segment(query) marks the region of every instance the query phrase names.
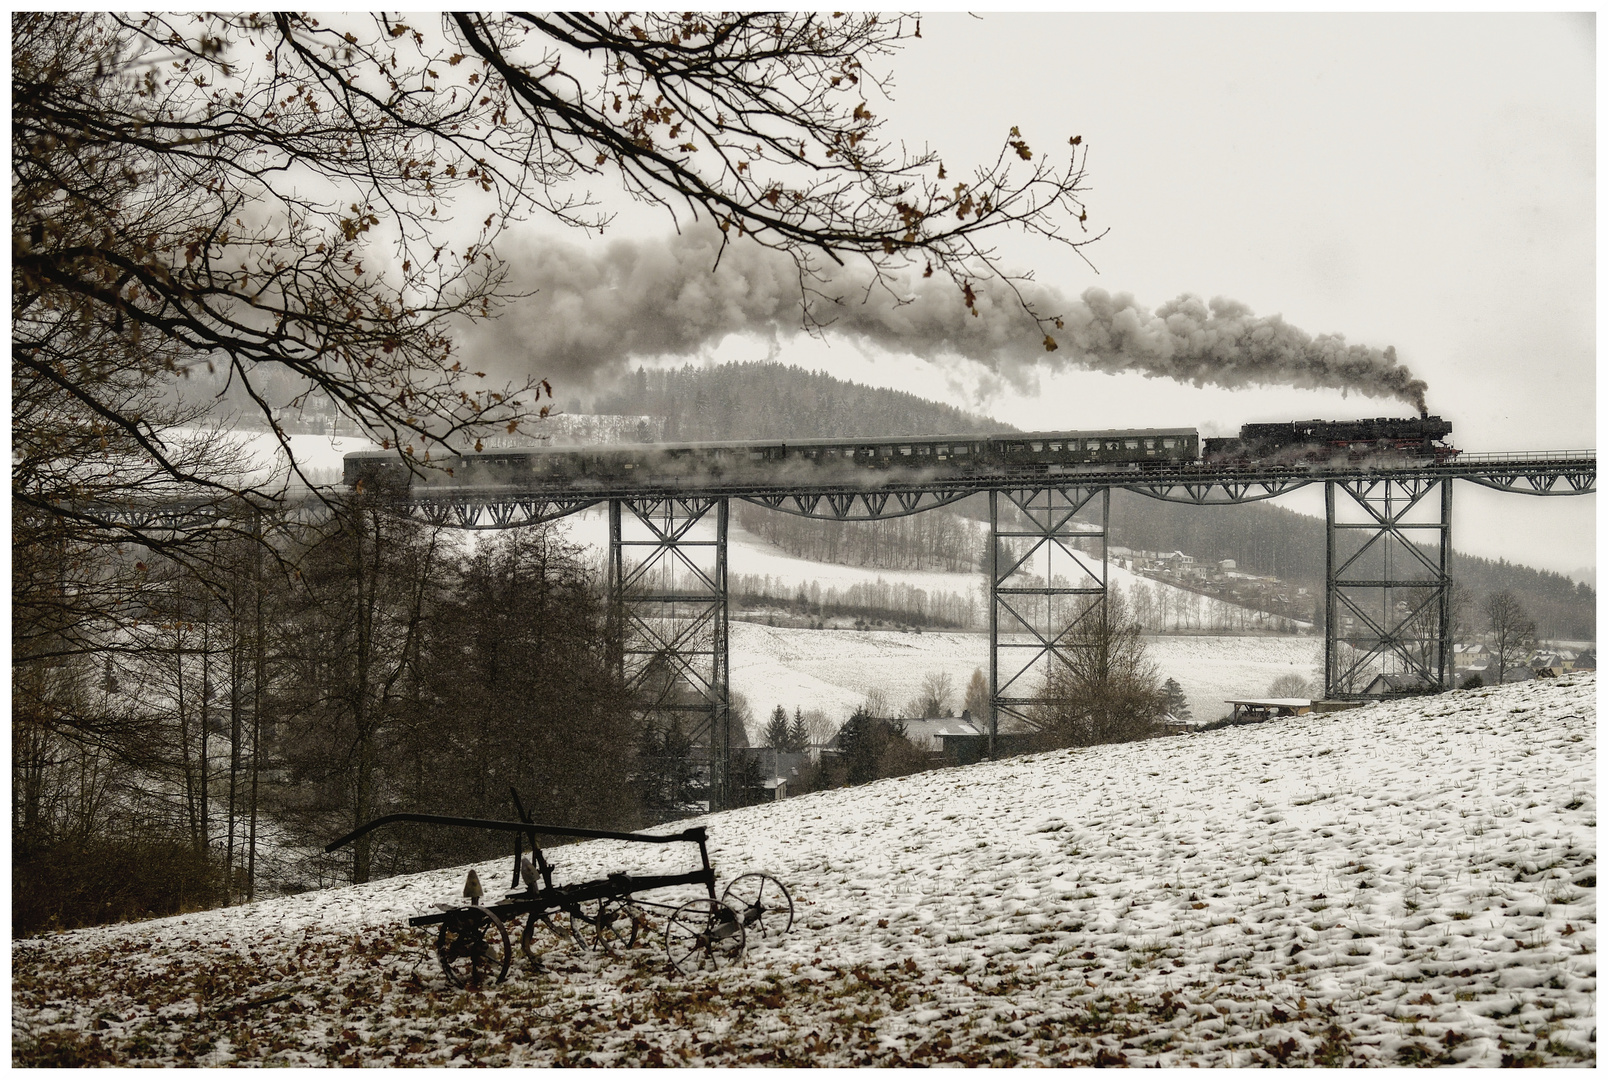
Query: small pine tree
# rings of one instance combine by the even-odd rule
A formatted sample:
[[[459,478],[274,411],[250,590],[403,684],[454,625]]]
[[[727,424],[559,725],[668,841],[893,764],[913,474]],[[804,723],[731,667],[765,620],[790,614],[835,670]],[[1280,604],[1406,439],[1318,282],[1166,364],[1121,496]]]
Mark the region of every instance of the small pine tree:
[[[1166,711],[1176,719],[1182,721],[1190,720],[1191,715],[1186,696],[1182,690],[1180,685],[1174,678],[1169,678],[1164,681],[1161,689],[1164,698]]]
[[[792,724],[788,729],[786,750],[795,753],[804,751],[808,747],[810,739],[809,731],[800,707],[796,707]]]
[[[765,745],[781,750],[787,750],[790,731],[788,716],[784,707],[780,704],[775,707],[767,724],[764,735]]]

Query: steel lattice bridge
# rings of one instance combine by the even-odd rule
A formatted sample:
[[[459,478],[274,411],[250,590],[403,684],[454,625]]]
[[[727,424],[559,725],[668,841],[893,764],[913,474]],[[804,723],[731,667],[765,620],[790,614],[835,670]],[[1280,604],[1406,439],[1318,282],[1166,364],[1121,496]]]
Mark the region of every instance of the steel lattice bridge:
[[[1561,496],[1595,493],[1595,450],[1558,452],[1462,455],[1447,461],[1278,465],[1210,465],[1194,462],[1091,466],[1058,472],[1003,467],[964,475],[894,469],[812,476],[750,469],[735,478],[532,482],[522,486],[447,484],[421,478],[401,490],[364,496],[434,526],[479,530],[529,527],[606,503],[609,519],[609,591],[621,674],[646,721],[684,717],[695,745],[708,747],[712,802],[725,805],[730,747],[727,539],[730,502],[739,499],[784,513],[825,520],[872,521],[916,514],[985,494],[989,507],[990,753],[1002,719],[1032,727],[1047,699],[1048,674],[1058,664],[1084,664],[1076,643],[1093,619],[1104,622],[1109,571],[1110,495],[1115,488],[1174,503],[1224,506],[1268,499],[1311,485],[1323,485],[1326,505],[1325,696],[1366,698],[1449,690],[1453,676],[1451,625],[1453,481],[1526,495]],[[150,526],[186,513],[175,503],[124,512]]]

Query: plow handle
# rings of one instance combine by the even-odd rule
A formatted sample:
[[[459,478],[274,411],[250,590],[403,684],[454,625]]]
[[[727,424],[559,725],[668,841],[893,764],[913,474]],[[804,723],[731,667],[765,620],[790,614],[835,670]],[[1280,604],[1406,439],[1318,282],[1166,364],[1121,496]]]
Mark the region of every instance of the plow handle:
[[[326,845],[325,852],[331,852],[384,825],[402,821],[519,833],[534,833],[592,839],[614,839],[626,841],[651,843],[696,842],[702,846],[707,838],[706,829],[700,825],[675,834],[657,835],[564,827],[526,822],[516,822],[411,813],[396,813],[377,818]]]

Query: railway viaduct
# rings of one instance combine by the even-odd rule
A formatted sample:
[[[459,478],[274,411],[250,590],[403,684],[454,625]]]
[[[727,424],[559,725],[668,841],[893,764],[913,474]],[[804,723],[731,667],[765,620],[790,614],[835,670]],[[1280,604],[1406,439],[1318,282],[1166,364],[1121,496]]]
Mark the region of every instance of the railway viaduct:
[[[644,717],[683,715],[695,743],[710,750],[711,800],[721,806],[730,753],[727,539],[730,501],[743,500],[785,513],[838,521],[868,521],[920,513],[984,493],[989,507],[990,745],[1004,717],[1028,722],[1052,661],[1066,659],[1067,636],[1085,620],[1105,617],[1111,490],[1124,489],[1156,499],[1199,506],[1262,501],[1310,485],[1323,485],[1326,509],[1325,696],[1364,699],[1377,674],[1399,675],[1421,690],[1449,690],[1453,674],[1451,628],[1453,481],[1539,497],[1589,494],[1595,491],[1595,450],[1470,455],[1439,463],[1210,466],[1191,462],[1144,469],[1106,465],[1053,475],[1009,468],[966,476],[892,470],[818,480],[748,471],[740,479],[633,478],[618,482],[446,487],[422,481],[383,496],[390,508],[438,526],[475,530],[523,528],[606,503],[609,519],[608,585],[621,649],[622,674]],[[170,503],[125,513],[151,525],[184,512]]]

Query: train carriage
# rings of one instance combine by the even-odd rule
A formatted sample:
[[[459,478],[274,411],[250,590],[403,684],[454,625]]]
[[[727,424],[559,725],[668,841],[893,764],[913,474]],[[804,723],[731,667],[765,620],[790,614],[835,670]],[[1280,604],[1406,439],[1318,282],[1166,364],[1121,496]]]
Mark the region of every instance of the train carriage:
[[[400,490],[410,487],[598,488],[664,481],[704,480],[737,484],[748,480],[832,482],[902,471],[927,477],[1048,475],[1086,471],[1141,470],[1202,464],[1210,466],[1315,464],[1338,459],[1391,458],[1449,460],[1459,452],[1445,443],[1452,425],[1437,416],[1348,421],[1306,421],[1243,425],[1239,437],[1200,439],[1195,428],[1025,432],[989,435],[950,435],[499,449],[440,460],[413,470],[392,451],[364,451],[345,456],[346,485],[371,491]]]
[[[802,480],[900,470],[957,475],[1034,472],[1054,473],[1076,468],[1189,463],[1199,458],[1199,441],[1195,429],[1165,429],[1041,432],[991,436],[957,435],[589,447],[541,447],[500,449],[438,460],[416,474],[392,451],[363,451],[346,455],[344,479],[347,485],[375,491],[417,482],[430,486],[540,486],[621,483],[635,480],[705,478],[729,481],[783,475]]]

